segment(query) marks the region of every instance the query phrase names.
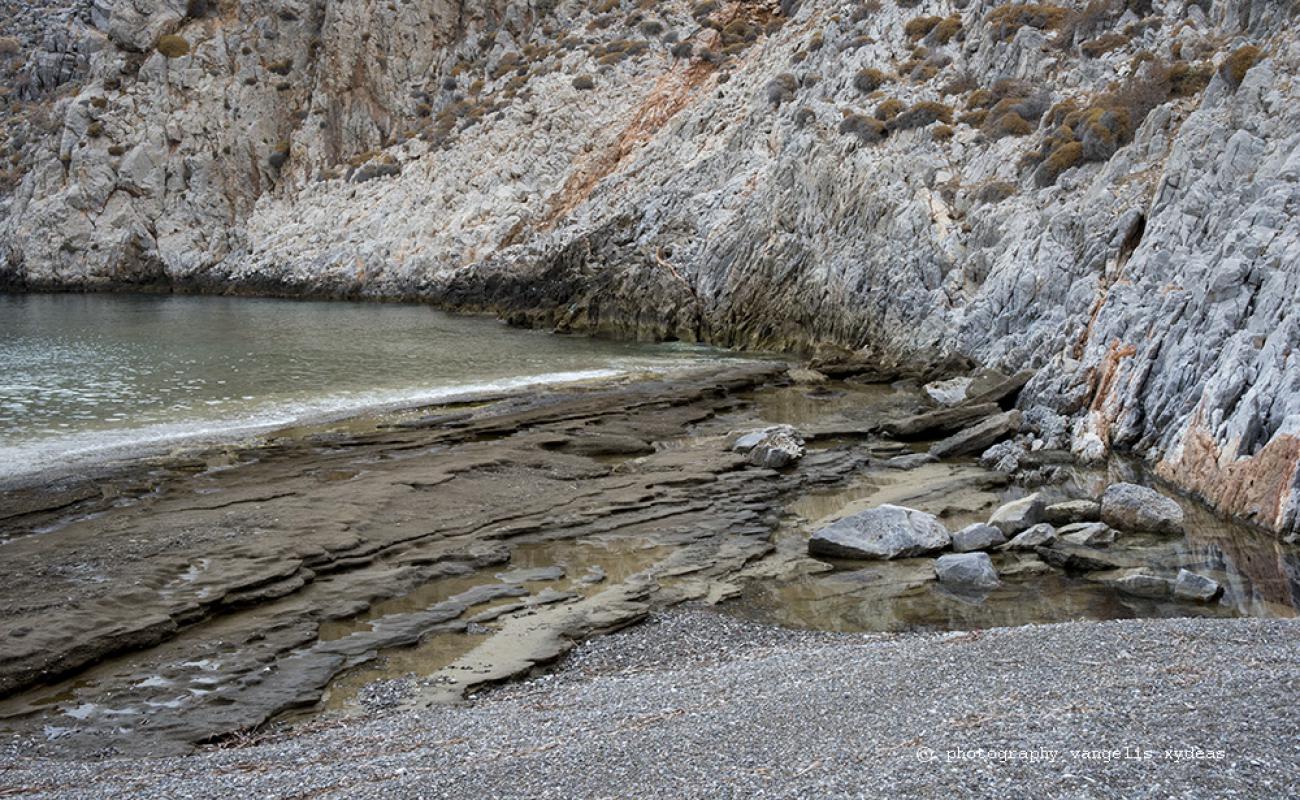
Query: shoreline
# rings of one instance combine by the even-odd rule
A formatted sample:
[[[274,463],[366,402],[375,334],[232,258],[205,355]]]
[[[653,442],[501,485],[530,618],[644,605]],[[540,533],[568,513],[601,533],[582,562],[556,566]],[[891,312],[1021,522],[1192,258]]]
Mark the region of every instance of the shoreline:
[[[192,458],[228,449],[243,450],[256,449],[281,436],[305,432],[327,433],[332,427],[351,428],[400,423],[400,418],[426,409],[491,402],[520,397],[530,392],[558,389],[591,390],[647,379],[667,379],[724,369],[723,361],[738,365],[782,362],[778,355],[757,354],[752,356],[719,357],[717,363],[621,369],[609,368],[543,374],[409,392],[408,396],[316,411],[266,422],[241,422],[233,419],[182,422],[154,427],[191,427],[208,423],[212,427],[195,431],[170,433],[122,443],[82,448],[73,458],[51,466],[0,475],[0,493],[35,489],[45,484],[59,484],[73,478],[99,478],[140,469],[145,464]],[[123,435],[141,431],[122,428]]]
[[[361,700],[385,690],[402,710],[457,703],[480,690],[545,668],[580,642],[630,625],[682,602],[786,603],[746,592],[746,587],[767,586],[832,600],[842,594],[864,609],[899,602],[893,626],[989,627],[1046,601],[1047,620],[1094,614],[1139,616],[1273,614],[1272,606],[1186,607],[1149,600],[1115,608],[1110,588],[1056,573],[1034,556],[997,555],[1007,590],[986,607],[969,608],[933,591],[933,562],[921,557],[863,567],[829,565],[806,555],[807,527],[828,513],[887,502],[914,506],[940,515],[951,530],[981,519],[1018,490],[1007,477],[964,460],[917,461],[917,447],[879,434],[880,423],[926,409],[918,386],[871,383],[797,384],[782,362],[693,368],[689,374],[523,391],[462,407],[448,404],[423,409],[398,425],[303,432],[224,453],[220,465],[195,456],[149,464],[69,490],[72,504],[0,520],[8,530],[60,521],[48,534],[9,538],[1,565],[0,634],[7,642],[0,678],[0,728],[21,753],[75,758],[184,752],[213,741],[236,741],[299,708],[328,718],[351,715]],[[1268,545],[1217,522],[1194,551],[1227,553],[1244,595],[1283,604],[1286,584],[1268,569]],[[791,468],[771,469],[732,449],[733,431],[794,422],[808,439],[807,453]],[[1160,558],[1181,557],[1178,544],[1135,538]],[[1057,601],[1039,595],[1043,575],[1064,590]],[[391,680],[408,672],[423,678],[396,688]]]

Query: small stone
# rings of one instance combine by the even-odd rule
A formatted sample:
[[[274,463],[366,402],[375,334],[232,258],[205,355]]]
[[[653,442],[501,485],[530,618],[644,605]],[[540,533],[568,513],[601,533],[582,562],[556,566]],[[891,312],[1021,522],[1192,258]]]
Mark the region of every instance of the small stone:
[[[1129,483],[1116,483],[1107,488],[1101,500],[1101,520],[1111,526],[1126,531],[1147,531],[1165,533],[1181,533],[1183,529],[1184,513],[1176,501],[1149,488]]]
[[[1062,540],[1076,544],[1091,546],[1106,545],[1113,543],[1117,537],[1117,532],[1105,524],[1098,522],[1069,524],[1058,528],[1058,535]]]
[[[1001,530],[1005,535],[1012,536],[1025,530],[1042,521],[1045,505],[1039,494],[1035,493],[1023,498],[1007,503],[995,511],[989,520],[989,524]]]
[[[803,457],[805,451],[803,438],[791,425],[779,425],[742,434],[733,442],[732,451],[745,453],[747,462],[753,465],[773,469],[780,469]]]
[[[973,380],[969,377],[961,377],[932,382],[925,385],[924,390],[934,402],[944,406],[955,406],[966,400],[968,390]]]
[[[975,523],[964,528],[952,535],[952,549],[958,553],[986,550],[994,546],[1007,542],[1005,535],[998,529],[990,525],[979,523]]]
[[[1056,541],[1057,535],[1054,527],[1046,523],[1040,523],[1025,530],[999,549],[1006,550],[1033,550],[1044,545],[1049,545]]]
[[[1100,520],[1100,503],[1094,500],[1082,499],[1061,502],[1047,506],[1044,511],[1044,520],[1054,525],[1061,526],[1077,523],[1094,522]]]
[[[989,556],[981,552],[964,553],[944,555],[935,560],[935,573],[940,583],[948,588],[960,591],[984,591],[997,587],[1000,582]]]
[[[828,379],[826,375],[813,369],[799,367],[795,367],[787,370],[787,377],[793,383],[799,385],[817,385],[826,383]]]
[[[883,462],[883,466],[891,469],[906,470],[914,469],[927,464],[936,462],[938,459],[934,456],[928,453],[909,453],[891,457]]]
[[[1173,586],[1173,593],[1176,597],[1201,602],[1209,602],[1221,594],[1222,588],[1217,582],[1207,577],[1186,569],[1180,569]]]

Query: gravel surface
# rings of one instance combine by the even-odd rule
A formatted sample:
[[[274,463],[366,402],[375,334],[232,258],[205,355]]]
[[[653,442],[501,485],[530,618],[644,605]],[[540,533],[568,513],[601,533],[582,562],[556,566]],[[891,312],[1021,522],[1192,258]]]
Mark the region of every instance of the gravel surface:
[[[1300,626],[1288,620],[1161,620],[1075,623],[936,635],[861,636],[795,632],[732,620],[705,609],[682,609],[579,648],[551,676],[486,692],[468,706],[386,714],[267,738],[258,743],[180,758],[61,762],[6,755],[0,792],[74,797],[902,797],[1095,798],[1300,797]]]

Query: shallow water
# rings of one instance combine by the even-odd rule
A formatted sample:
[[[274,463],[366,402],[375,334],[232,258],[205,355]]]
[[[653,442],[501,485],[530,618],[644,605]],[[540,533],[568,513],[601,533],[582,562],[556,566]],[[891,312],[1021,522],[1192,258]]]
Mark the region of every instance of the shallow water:
[[[369,408],[418,404],[453,395],[658,370],[724,356],[720,352],[686,345],[648,345],[559,336],[510,328],[489,318],[448,315],[423,306],[209,297],[86,295],[0,295],[0,479],[74,462],[192,438],[211,440],[309,420],[335,418]]]
[[[1178,497],[1187,517],[1184,535],[1125,534],[1109,549],[1139,558],[1158,574],[1171,577],[1184,567],[1216,580],[1225,591],[1210,603],[1134,597],[1083,576],[1051,568],[1030,554],[996,553],[992,556],[1003,582],[994,592],[975,598],[958,596],[945,591],[934,579],[933,558],[874,561],[827,560],[828,571],[807,570],[788,579],[748,582],[741,596],[723,608],[736,616],[795,628],[849,632],[892,632],[926,630],[956,630],[1086,620],[1176,617],[1293,617],[1300,614],[1300,548],[1230,520],[1219,518],[1194,501]],[[1027,492],[1022,486],[986,487],[963,481],[964,475],[977,480],[983,471],[971,464],[934,464],[909,472],[885,472],[830,490],[804,495],[787,508],[789,516],[774,537],[780,551],[802,557],[810,534],[830,521],[887,502],[899,503],[937,514],[951,531],[986,519],[996,507]],[[1110,473],[1075,468],[1066,483],[1041,489],[1050,500],[1097,496],[1109,482],[1139,478],[1119,460]]]

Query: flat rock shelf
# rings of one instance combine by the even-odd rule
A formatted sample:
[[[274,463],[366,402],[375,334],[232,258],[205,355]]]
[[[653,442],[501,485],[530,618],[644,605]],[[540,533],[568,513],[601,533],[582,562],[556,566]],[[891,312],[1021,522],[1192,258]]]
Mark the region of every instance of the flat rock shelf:
[[[691,652],[713,664],[704,680],[746,680],[752,692],[786,691],[758,673],[739,679],[764,641],[803,649],[787,667],[820,670],[829,654],[816,648],[881,642],[881,659],[909,658],[917,648],[956,653],[965,641],[934,635],[1029,623],[1193,616],[1221,619],[1223,627],[1197,622],[1209,659],[1244,630],[1283,650],[1289,622],[1242,623],[1229,618],[1295,615],[1297,549],[1178,499],[1187,523],[1182,535],[1125,533],[1114,546],[1158,583],[1190,569],[1219,588],[1211,596],[1139,598],[1092,574],[1053,566],[1033,551],[989,551],[999,582],[979,598],[952,592],[936,579],[933,555],[866,562],[809,557],[808,536],[839,518],[887,503],[916,508],[955,533],[1030,491],[1007,474],[963,457],[936,459],[923,433],[902,442],[878,431],[931,412],[920,380],[865,371],[805,384],[782,362],[745,362],[662,378],[524,391],[275,435],[262,444],[163,457],[7,497],[15,511],[0,521],[1,576],[0,742],[19,767],[4,772],[0,786],[60,786],[80,793],[76,767],[44,761],[267,747],[299,748],[299,737],[351,737],[377,723],[393,731],[439,719],[430,731],[517,690],[501,683],[543,675],[558,661],[557,681],[591,677],[564,657],[578,644],[694,602],[702,636],[724,636],[729,646],[710,654],[675,644],[694,635],[678,624],[654,668],[675,682],[690,674]],[[1076,468],[1045,453],[1034,462],[1055,470],[1030,504],[1059,514],[1094,513],[1104,486],[1139,477],[1130,464],[1114,463],[1109,472]],[[777,428],[793,461],[774,469],[735,443]],[[1142,642],[1166,635],[1155,624],[1132,629]],[[658,623],[618,641],[640,643],[665,627]],[[551,728],[559,738],[579,735],[560,715]],[[1019,642],[1066,633],[1003,633]],[[210,791],[177,784],[156,791]],[[1084,638],[1091,627],[1062,628]]]

